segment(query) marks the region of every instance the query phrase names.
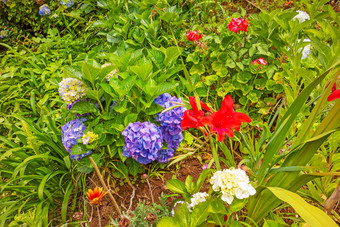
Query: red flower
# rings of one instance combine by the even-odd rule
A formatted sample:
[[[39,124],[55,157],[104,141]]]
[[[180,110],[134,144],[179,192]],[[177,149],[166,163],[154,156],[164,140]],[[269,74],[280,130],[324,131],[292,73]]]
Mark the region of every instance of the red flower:
[[[267,65],[266,61],[264,60],[266,59],[260,58],[257,59],[253,61],[252,61],[251,65],[253,65],[257,63],[257,64],[262,65]]]
[[[335,82],[332,88],[332,92],[331,95],[329,95],[327,99],[328,101],[332,101],[336,99],[340,98],[340,89],[337,90],[336,88],[336,84]]]
[[[233,107],[234,103],[231,97],[229,95],[224,98],[220,110],[217,111],[208,116],[201,119],[201,122],[206,125],[210,126],[210,133],[216,132],[218,141],[221,142],[224,140],[225,135],[233,138],[234,134],[233,128],[234,129],[239,132],[242,122],[250,123],[251,121],[250,117],[243,113],[238,112],[234,112]]]
[[[246,19],[238,18],[232,18],[231,22],[228,24],[228,28],[231,32],[232,31],[236,33],[239,33],[241,31],[247,32],[247,30],[249,23]]]
[[[202,38],[203,36],[201,33],[199,36],[197,30],[194,31],[189,31],[186,36],[187,36],[188,40],[191,41],[196,41]]]
[[[186,130],[188,128],[196,128],[204,126],[205,125],[201,122],[201,118],[204,117],[205,113],[203,110],[198,110],[197,105],[195,98],[196,97],[189,97],[189,101],[192,108],[192,110],[187,110],[184,112],[184,116],[181,122],[181,126],[183,130]],[[210,108],[204,103],[201,101],[200,100],[201,107],[205,110],[209,112],[211,112]]]

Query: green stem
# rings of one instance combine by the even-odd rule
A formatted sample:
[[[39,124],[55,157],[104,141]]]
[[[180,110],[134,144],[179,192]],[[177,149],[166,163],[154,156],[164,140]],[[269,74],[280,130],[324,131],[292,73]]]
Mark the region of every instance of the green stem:
[[[210,139],[212,152],[213,156],[216,166],[216,168],[217,170],[221,170],[219,159],[216,147],[215,146],[214,139],[211,137]]]

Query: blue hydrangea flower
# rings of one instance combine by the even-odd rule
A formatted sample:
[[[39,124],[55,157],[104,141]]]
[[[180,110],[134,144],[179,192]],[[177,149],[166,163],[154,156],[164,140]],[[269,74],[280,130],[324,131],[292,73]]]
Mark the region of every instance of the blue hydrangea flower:
[[[62,141],[63,145],[68,152],[71,153],[71,150],[74,145],[78,143],[77,140],[83,136],[83,133],[86,127],[83,123],[83,122],[87,120],[83,118],[81,119],[75,119],[67,123],[61,127],[62,135]],[[88,152],[80,155],[74,155],[70,154],[70,157],[74,160],[79,160],[85,156],[90,154],[93,152],[91,151]]]
[[[45,4],[39,7],[39,14],[40,16],[49,15],[51,14],[51,12],[47,4]]]
[[[74,0],[60,0],[60,3],[63,7],[68,8],[72,7],[74,4]]]
[[[123,156],[128,157],[133,157],[137,161],[143,164],[147,164],[155,160],[158,156],[158,152],[161,151],[163,138],[160,130],[155,124],[148,122],[134,122],[136,123],[131,123],[123,130],[122,134],[125,138],[125,144],[123,148]]]
[[[160,128],[164,139],[167,143],[167,147],[176,150],[183,138],[182,133],[181,121],[183,117],[185,109],[184,107],[178,107],[171,109],[162,113],[158,113],[156,120],[160,122],[161,125]],[[154,101],[154,103],[158,104],[165,108],[169,108],[177,104],[174,103],[182,103],[181,99],[173,97],[167,93],[165,93],[158,96]]]
[[[175,150],[170,148],[171,149],[164,149],[160,150],[158,154],[157,161],[163,163],[167,163],[172,156],[173,158],[173,156],[176,151]]]
[[[0,32],[0,37],[1,39],[9,36],[8,35],[9,30],[3,30],[1,31]]]

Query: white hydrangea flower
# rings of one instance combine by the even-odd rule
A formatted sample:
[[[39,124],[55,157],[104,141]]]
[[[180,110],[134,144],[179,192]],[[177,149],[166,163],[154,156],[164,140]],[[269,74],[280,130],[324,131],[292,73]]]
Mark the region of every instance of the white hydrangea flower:
[[[109,74],[105,75],[107,76],[105,77],[108,82],[109,82],[111,77],[116,76],[114,77],[118,77],[118,74],[117,69],[112,70]],[[109,66],[111,66],[112,64],[112,66],[115,64],[110,63],[106,63],[102,65],[102,68]]]
[[[310,20],[310,17],[308,13],[303,11],[297,10],[299,11],[295,11],[299,14],[297,15],[292,19],[295,19],[299,20],[299,23],[302,23],[306,20]]]
[[[59,84],[59,90],[58,88],[59,93],[64,101],[68,104],[72,104],[73,103],[81,98],[86,95],[86,91],[88,90],[85,84],[82,82],[76,79],[72,78],[64,78]]]
[[[249,182],[249,178],[246,174],[246,172],[241,169],[227,169],[215,172],[210,181],[212,185],[212,189],[215,191],[221,191],[222,195],[221,199],[229,204],[233,202],[235,196],[239,199],[247,198],[251,195],[255,195],[256,191]]]
[[[311,52],[311,44],[310,44],[309,44],[305,46],[302,51],[302,58],[300,59],[304,59],[308,58]],[[312,41],[309,39],[304,39],[303,42],[309,42],[309,43]],[[298,41],[300,44],[301,39],[299,39]],[[298,50],[301,51],[301,49]]]
[[[192,209],[197,205],[202,202],[206,201],[206,197],[210,196],[205,192],[199,192],[195,194],[194,194],[192,199],[191,197],[191,203],[187,206],[191,209]]]

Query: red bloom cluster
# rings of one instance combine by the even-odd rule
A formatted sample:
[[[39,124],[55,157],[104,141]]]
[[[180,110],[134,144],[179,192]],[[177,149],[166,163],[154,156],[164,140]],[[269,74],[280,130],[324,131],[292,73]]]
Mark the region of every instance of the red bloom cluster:
[[[340,98],[340,89],[336,89],[336,84],[335,82],[332,88],[332,92],[331,95],[329,95],[327,99],[328,101],[332,101],[336,99]]]
[[[189,100],[193,110],[186,110],[184,113],[184,117],[181,123],[183,130],[190,128],[197,128],[206,125],[210,127],[210,133],[217,133],[217,137],[218,141],[222,142],[226,135],[230,137],[234,137],[234,133],[233,129],[239,132],[242,122],[250,123],[251,121],[250,117],[243,113],[233,111],[233,107],[234,103],[231,97],[229,95],[224,98],[221,107],[217,112],[212,113],[208,106],[202,102],[201,103],[203,110],[198,110],[195,99],[194,97],[190,97]],[[209,116],[204,116],[205,114],[204,110],[211,113]]]
[[[238,18],[232,18],[231,22],[228,24],[228,28],[231,32],[232,31],[236,33],[239,33],[241,31],[247,32],[247,30],[249,23],[246,19]]]
[[[198,35],[198,31],[196,30],[194,31],[189,31],[186,36],[187,36],[188,40],[191,41],[196,41],[202,38],[203,36],[202,34]]]
[[[267,61],[266,63],[265,59],[261,58],[259,58],[257,59],[253,61],[252,61],[251,65],[253,65],[257,63],[257,64],[262,65],[267,65]]]

